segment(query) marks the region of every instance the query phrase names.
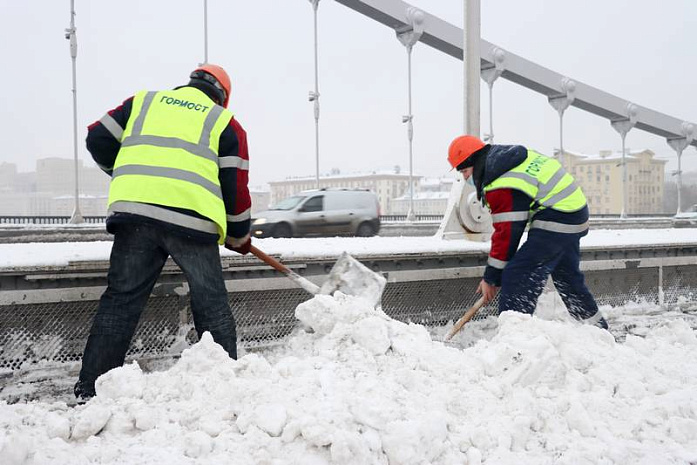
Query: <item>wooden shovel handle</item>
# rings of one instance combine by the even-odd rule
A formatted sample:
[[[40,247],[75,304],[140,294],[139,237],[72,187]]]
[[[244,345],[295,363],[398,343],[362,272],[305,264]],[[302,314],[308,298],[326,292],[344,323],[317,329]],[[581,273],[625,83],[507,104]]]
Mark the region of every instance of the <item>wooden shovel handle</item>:
[[[449,341],[452,337],[458,333],[464,325],[474,317],[480,308],[484,305],[485,298],[483,295],[461,318],[457,321],[449,333],[445,338],[445,341]]]
[[[258,258],[276,270],[287,275],[291,273],[290,269],[275,259],[257,248],[253,245],[250,245],[250,252]]]
[[[250,245],[250,252],[265,263],[288,277],[308,292],[315,295],[320,293],[320,287],[295,272],[272,257],[257,248],[253,245]]]

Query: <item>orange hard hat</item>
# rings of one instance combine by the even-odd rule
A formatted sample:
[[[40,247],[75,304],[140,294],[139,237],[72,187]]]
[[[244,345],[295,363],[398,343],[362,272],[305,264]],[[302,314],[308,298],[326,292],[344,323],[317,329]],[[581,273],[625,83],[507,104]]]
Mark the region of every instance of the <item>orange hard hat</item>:
[[[467,135],[456,137],[449,146],[448,155],[448,160],[452,167],[454,169],[476,152],[486,146],[484,142],[475,136]]]
[[[196,69],[191,73],[190,78],[195,79],[203,79],[211,84],[218,90],[222,92],[222,99],[221,97],[222,106],[227,107],[231,91],[231,82],[228,74],[222,67],[214,64],[204,64]]]

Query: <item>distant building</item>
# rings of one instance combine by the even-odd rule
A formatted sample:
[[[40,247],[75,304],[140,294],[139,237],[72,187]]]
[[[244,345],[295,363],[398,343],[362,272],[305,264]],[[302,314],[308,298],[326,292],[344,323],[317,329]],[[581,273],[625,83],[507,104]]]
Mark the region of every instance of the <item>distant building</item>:
[[[17,168],[16,164],[3,162],[4,163],[0,163],[0,192],[13,192],[15,188],[15,185],[17,177]]]
[[[249,190],[250,192],[252,207],[251,213],[253,214],[257,212],[266,210],[269,208],[270,200],[270,191],[259,188],[250,188]]]
[[[0,163],[0,215],[47,216],[70,216],[74,208],[74,181],[75,167],[73,159],[49,157],[36,160],[36,171],[25,173],[17,172],[16,165],[9,163]],[[97,168],[83,166],[82,160],[78,160],[79,177],[80,209],[83,216],[100,216],[106,214],[107,199],[110,177]]]
[[[574,176],[586,195],[591,214],[620,214],[622,209],[623,190],[622,153],[604,150],[596,154],[581,154],[564,150],[563,166]],[[631,151],[627,150],[626,158],[627,168],[627,214],[647,214],[663,212],[664,183],[666,160],[655,159],[652,150]]]
[[[409,185],[409,174],[401,174],[396,168],[395,172],[375,172],[368,174],[351,174],[343,175],[336,171],[331,174],[319,178],[320,187],[329,188],[359,188],[371,190],[378,196],[382,214],[392,214],[392,200],[408,193]],[[272,206],[285,198],[306,190],[316,189],[316,177],[303,177],[301,178],[291,178],[281,181],[270,182],[270,202]],[[415,192],[421,176],[413,176]]]
[[[74,195],[74,181],[75,169],[74,160],[52,157],[37,160],[36,167],[36,192],[48,192],[58,195],[65,194]],[[105,173],[91,164],[87,167],[83,166],[82,160],[78,160],[79,180],[79,190],[81,194],[90,195],[104,195],[108,193],[109,183],[111,178]]]
[[[97,195],[81,194],[79,199],[80,205],[80,210],[83,216],[105,216],[108,202],[108,194]],[[74,199],[74,195],[65,195],[51,198],[52,215],[61,216],[68,216],[72,215],[75,203]]]
[[[417,215],[443,215],[445,211],[450,194],[450,192],[416,192],[413,199],[414,213]],[[392,215],[408,215],[411,202],[409,195],[405,195],[392,201]]]
[[[50,193],[57,195],[68,194],[74,192],[74,160],[55,157],[50,157],[36,160],[36,191]],[[81,171],[83,167],[82,160],[78,160],[78,167]]]
[[[448,177],[442,177],[438,178],[432,177],[425,177],[421,179],[418,185],[417,190],[420,192],[445,192],[450,193],[452,187],[456,180],[455,176]]]
[[[413,198],[414,213],[418,215],[444,215],[455,178],[453,177],[434,178],[430,177],[425,177],[420,180]],[[408,191],[402,196],[392,200],[392,215],[406,215],[409,211],[411,201]]]

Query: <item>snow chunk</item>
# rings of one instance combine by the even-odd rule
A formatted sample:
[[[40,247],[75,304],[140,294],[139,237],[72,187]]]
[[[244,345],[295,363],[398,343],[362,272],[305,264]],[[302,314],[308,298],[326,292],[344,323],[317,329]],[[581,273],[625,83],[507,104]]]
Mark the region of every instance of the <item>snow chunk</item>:
[[[89,437],[97,434],[104,428],[112,414],[109,408],[99,404],[89,403],[80,413],[77,417],[75,426],[74,426],[71,437],[74,440],[83,440]]]
[[[388,330],[386,318],[382,318],[377,316],[370,316],[356,322],[352,327],[351,336],[354,341],[374,355],[384,355],[391,345]]]
[[[258,406],[247,412],[240,415],[237,420],[236,423],[241,432],[245,433],[249,430],[250,426],[255,426],[273,437],[278,437],[282,433],[287,421],[287,413],[285,407],[280,404],[267,404]]]
[[[130,364],[111,370],[98,378],[95,384],[95,390],[100,399],[106,398],[107,399],[136,398],[141,398],[143,393],[145,383],[144,379],[144,375],[137,362],[134,361]]]
[[[0,443],[0,456],[6,465],[21,465],[26,463],[26,461],[30,456],[35,446],[34,446],[32,438],[26,437],[20,434],[14,434],[4,439],[4,443]]]
[[[448,434],[445,418],[441,415],[425,415],[420,418],[391,422],[382,433],[382,439],[383,449],[390,463],[395,463],[407,465],[414,464],[431,463],[451,445],[446,441]]]
[[[373,311],[370,307],[350,296],[337,292],[333,296],[323,295],[317,295],[311,299],[301,304],[296,308],[295,313],[296,318],[308,328],[320,335],[325,335],[331,332],[338,323],[352,324]]]
[[[48,438],[59,438],[67,441],[70,437],[70,421],[66,418],[55,413],[51,412],[46,417],[45,421],[46,425],[46,431]]]
[[[210,436],[200,431],[194,431],[186,435],[184,439],[184,449],[186,457],[199,458],[207,455],[213,450],[213,443]]]

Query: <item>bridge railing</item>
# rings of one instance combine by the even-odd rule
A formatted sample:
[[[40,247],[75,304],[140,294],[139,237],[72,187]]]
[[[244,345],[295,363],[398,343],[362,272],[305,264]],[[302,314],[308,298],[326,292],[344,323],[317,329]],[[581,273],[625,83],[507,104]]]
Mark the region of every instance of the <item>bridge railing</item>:
[[[56,225],[69,224],[71,216],[44,216],[6,215],[0,217],[0,225]],[[443,215],[435,214],[420,214],[415,215],[415,222],[439,222],[443,219]],[[653,213],[649,214],[628,214],[627,218],[670,218],[675,215],[671,213]],[[380,215],[380,222],[407,222],[407,214],[402,215]],[[83,216],[84,223],[91,224],[99,224],[105,222],[107,216]],[[620,214],[594,214],[590,218],[619,218]]]
[[[380,215],[380,222],[407,222],[407,214],[402,215]],[[435,214],[425,215],[421,215],[417,214],[415,217],[415,221],[434,221],[438,222],[443,219],[443,215]]]
[[[107,282],[107,264],[102,261],[76,261],[64,266],[56,266],[3,269],[0,275],[0,391],[9,373],[45,368],[51,364],[77,361],[81,358],[94,314]],[[403,253],[356,256],[364,265],[388,278],[381,307],[390,316],[401,321],[418,323],[431,327],[442,327],[459,318],[477,300],[476,291],[487,261],[487,251],[474,251]],[[585,273],[586,283],[600,305],[623,305],[627,302],[648,302],[671,308],[684,303],[694,305],[697,288],[697,242],[689,244],[591,248],[582,250],[581,266]],[[236,320],[238,341],[241,348],[250,349],[282,343],[296,326],[295,307],[312,297],[280,273],[252,258],[238,256],[223,258],[223,271],[230,305]],[[175,263],[169,260],[148,301],[129,352],[129,358],[174,356],[197,339],[190,310],[189,296],[184,286],[185,278]],[[295,258],[284,261],[290,268],[319,285],[325,280],[327,269],[336,261],[336,257],[312,258]],[[476,319],[497,313],[495,301],[479,312]],[[622,322],[610,322],[614,330],[624,331]]]
[[[59,224],[69,224],[71,217],[69,216],[44,216],[30,215],[26,216],[22,215],[6,215],[4,216],[0,216],[0,224],[17,224],[21,225],[28,224],[44,225]],[[105,216],[83,216],[84,223],[95,224],[105,222]]]

